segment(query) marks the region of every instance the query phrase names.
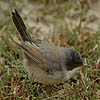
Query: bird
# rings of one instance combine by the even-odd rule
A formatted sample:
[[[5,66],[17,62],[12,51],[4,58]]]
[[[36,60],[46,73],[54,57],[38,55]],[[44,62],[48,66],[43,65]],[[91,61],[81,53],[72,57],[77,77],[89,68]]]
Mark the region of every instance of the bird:
[[[59,47],[59,46],[53,44],[43,40],[37,41],[32,37],[31,36],[23,21],[23,20],[20,15],[18,11],[15,8],[15,10],[11,12],[12,22],[13,20],[14,25],[16,28],[19,34],[20,34],[21,40],[20,42],[16,41],[15,40],[16,45],[17,45],[22,49],[23,53],[23,65],[27,72],[28,72],[29,76],[32,76],[34,82],[41,83],[45,85],[49,85],[58,84],[62,83],[72,78],[84,65],[84,63],[79,53],[74,50],[74,48]]]

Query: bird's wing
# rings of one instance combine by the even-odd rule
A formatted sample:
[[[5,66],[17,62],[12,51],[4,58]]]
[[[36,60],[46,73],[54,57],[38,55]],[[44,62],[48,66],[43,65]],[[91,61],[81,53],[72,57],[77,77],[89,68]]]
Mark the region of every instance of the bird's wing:
[[[18,43],[16,42],[17,45],[22,48],[24,52],[27,56],[33,60],[33,62],[34,62],[39,65],[39,67],[43,70],[48,71],[61,70],[60,67],[60,62],[58,61],[60,61],[58,56],[56,55],[58,54],[56,54],[54,48],[50,47],[52,48],[48,48],[48,46],[46,49],[45,44],[40,44],[43,46],[39,48],[37,48],[29,42],[22,43]],[[54,50],[53,52],[52,50],[53,50]]]

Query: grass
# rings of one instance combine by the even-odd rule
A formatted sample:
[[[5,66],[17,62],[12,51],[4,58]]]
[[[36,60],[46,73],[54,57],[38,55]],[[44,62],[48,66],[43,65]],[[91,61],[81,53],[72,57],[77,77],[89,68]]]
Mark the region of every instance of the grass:
[[[24,68],[23,67],[22,63],[23,61],[23,57],[21,49],[20,49],[13,43],[12,42],[15,36],[17,36],[17,35],[10,18],[9,18],[8,22],[11,22],[8,24],[4,24],[0,25],[0,100],[47,100],[99,100],[100,98],[100,69],[96,69],[96,63],[100,56],[100,32],[93,34],[89,32],[83,32],[83,30],[81,28],[82,20],[80,21],[79,26],[74,29],[71,30],[67,27],[69,26],[65,24],[66,27],[65,28],[61,27],[61,35],[57,35],[55,31],[55,29],[53,33],[49,32],[50,38],[50,39],[54,44],[59,45],[59,41],[60,42],[60,46],[71,47],[72,47],[81,54],[83,59],[91,66],[89,67],[83,67],[81,71],[78,73],[71,79],[63,83],[64,84],[57,85],[57,89],[53,88],[50,94],[47,89],[47,88],[40,84],[34,83],[32,83],[32,81],[31,77],[28,77],[28,75]],[[57,18],[56,20],[54,19],[53,23],[55,28],[56,28],[56,24]],[[94,48],[97,46],[97,47],[95,50]]]

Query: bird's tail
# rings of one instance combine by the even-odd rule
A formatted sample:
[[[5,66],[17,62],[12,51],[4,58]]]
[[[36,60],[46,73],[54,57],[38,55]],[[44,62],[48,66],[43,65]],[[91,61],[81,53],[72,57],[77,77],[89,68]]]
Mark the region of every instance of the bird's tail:
[[[27,30],[27,29],[22,19],[17,10],[14,11],[16,12],[12,12],[12,18],[13,22],[15,25],[23,41],[27,41],[32,42],[32,38]]]

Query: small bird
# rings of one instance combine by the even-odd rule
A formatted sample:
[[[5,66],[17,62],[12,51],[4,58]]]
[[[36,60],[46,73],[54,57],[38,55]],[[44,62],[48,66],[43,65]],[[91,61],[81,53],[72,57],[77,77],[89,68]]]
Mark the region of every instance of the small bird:
[[[45,85],[49,85],[58,84],[63,82],[73,77],[78,70],[80,70],[81,67],[84,66],[82,59],[78,53],[72,48],[59,47],[48,42],[42,40],[37,42],[34,38],[31,37],[22,19],[17,10],[16,9],[13,13],[12,11],[12,19],[14,24],[21,37],[22,41],[18,42],[15,43],[23,50],[23,54],[24,58],[23,64],[26,70],[29,74],[31,76],[33,76],[35,82],[41,83]]]

